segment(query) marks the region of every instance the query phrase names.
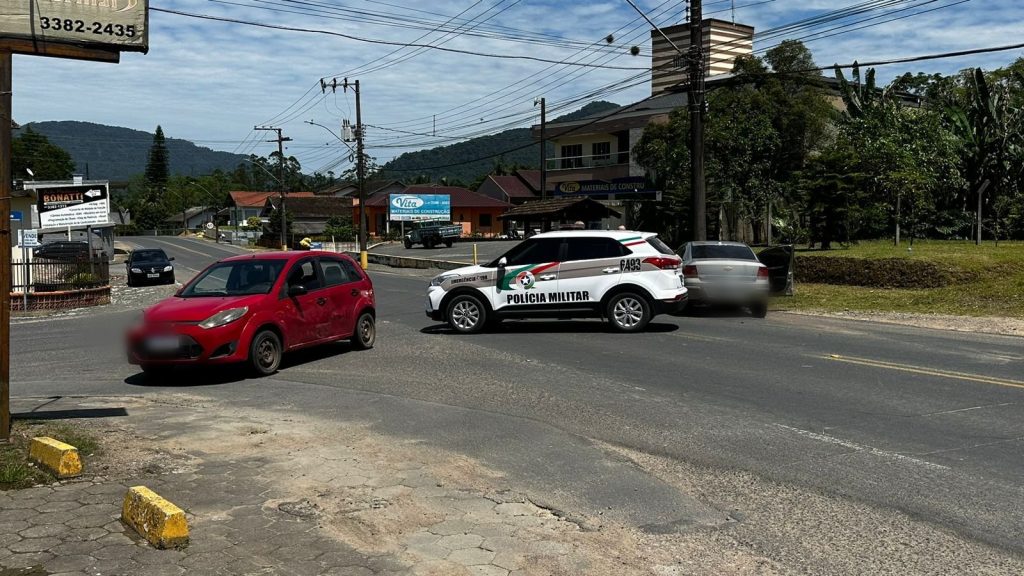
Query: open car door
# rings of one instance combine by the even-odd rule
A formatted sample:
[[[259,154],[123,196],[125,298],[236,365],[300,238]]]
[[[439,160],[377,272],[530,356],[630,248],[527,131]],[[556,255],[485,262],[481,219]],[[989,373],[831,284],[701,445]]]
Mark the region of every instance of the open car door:
[[[793,245],[784,245],[767,248],[757,254],[759,261],[767,267],[769,271],[770,292],[774,294],[783,294],[790,297],[793,293],[795,253]]]

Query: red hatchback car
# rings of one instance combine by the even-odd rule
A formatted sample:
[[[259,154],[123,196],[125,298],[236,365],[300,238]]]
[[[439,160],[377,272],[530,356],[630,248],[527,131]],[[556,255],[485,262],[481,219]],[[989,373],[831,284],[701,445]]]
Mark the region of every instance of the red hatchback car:
[[[284,352],[333,341],[350,339],[356,349],[370,349],[375,343],[375,299],[371,280],[352,259],[344,255],[326,252],[304,251],[267,253],[227,258],[209,266],[171,297],[145,310],[141,324],[128,331],[128,360],[148,372],[169,365],[222,364],[248,362],[258,375],[269,375],[278,369]]]

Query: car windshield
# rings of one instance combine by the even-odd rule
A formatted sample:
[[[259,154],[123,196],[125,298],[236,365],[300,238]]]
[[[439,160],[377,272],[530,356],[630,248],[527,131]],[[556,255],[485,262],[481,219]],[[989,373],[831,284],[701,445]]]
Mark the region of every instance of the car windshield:
[[[268,294],[273,287],[285,264],[284,260],[268,260],[249,260],[218,263],[206,270],[184,288],[180,294],[182,298]]]
[[[137,250],[132,253],[132,261],[158,261],[167,260],[166,254],[161,250]]]
[[[692,245],[692,259],[724,259],[747,260],[757,260],[753,252],[748,246],[740,245]]]

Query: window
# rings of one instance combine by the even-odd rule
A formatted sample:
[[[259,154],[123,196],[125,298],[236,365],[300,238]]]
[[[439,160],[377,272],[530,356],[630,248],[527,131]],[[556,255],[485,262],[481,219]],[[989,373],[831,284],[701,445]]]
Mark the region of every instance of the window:
[[[184,297],[221,296],[263,294],[269,293],[285,264],[284,260],[264,260],[254,259],[242,261],[227,262],[215,265],[207,270],[188,285],[180,294]]]
[[[347,277],[352,281],[357,281],[363,279],[364,275],[362,271],[352,262],[348,260],[341,260],[341,264],[343,268],[346,272]]]
[[[530,264],[538,264],[559,261],[562,240],[558,238],[544,238],[546,239],[527,240],[517,245],[504,255],[508,266],[514,266]],[[497,267],[497,260],[488,266]]]
[[[599,142],[592,144],[592,157],[595,164],[610,164],[611,152],[610,142]]]
[[[566,261],[587,260],[610,258],[617,258],[631,253],[631,251],[619,242],[610,238],[600,237],[569,238]]]
[[[340,261],[329,259],[321,259],[320,264],[324,286],[333,286],[351,282],[352,280]]]
[[[561,165],[562,169],[566,169],[583,167],[583,157],[582,144],[576,144],[574,145],[565,145],[561,147]]]
[[[692,246],[692,259],[718,259],[757,260],[752,250],[748,247],[744,245],[704,245],[696,244]]]
[[[652,236],[647,239],[647,243],[660,253],[667,255],[675,255],[675,253],[672,249],[656,236]]]
[[[488,213],[480,214],[479,226],[484,227],[492,227],[492,215]]]
[[[289,274],[287,282],[287,286],[302,286],[308,291],[316,290],[320,288],[320,283],[313,260],[308,259],[300,262],[294,266]]]

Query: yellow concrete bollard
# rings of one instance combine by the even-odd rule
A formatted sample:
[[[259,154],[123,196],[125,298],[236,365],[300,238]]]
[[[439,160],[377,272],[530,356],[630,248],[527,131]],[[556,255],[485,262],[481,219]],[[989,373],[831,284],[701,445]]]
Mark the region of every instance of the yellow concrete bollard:
[[[124,498],[121,517],[122,521],[131,527],[158,549],[174,548],[179,549],[185,548],[189,541],[189,530],[183,510],[144,486],[130,487]]]
[[[478,258],[477,245],[475,242],[473,245],[473,261],[474,265],[478,265]]]
[[[32,439],[30,447],[30,459],[47,468],[59,478],[67,478],[77,476],[82,472],[82,466],[78,451],[75,447],[50,437],[37,437]]]

